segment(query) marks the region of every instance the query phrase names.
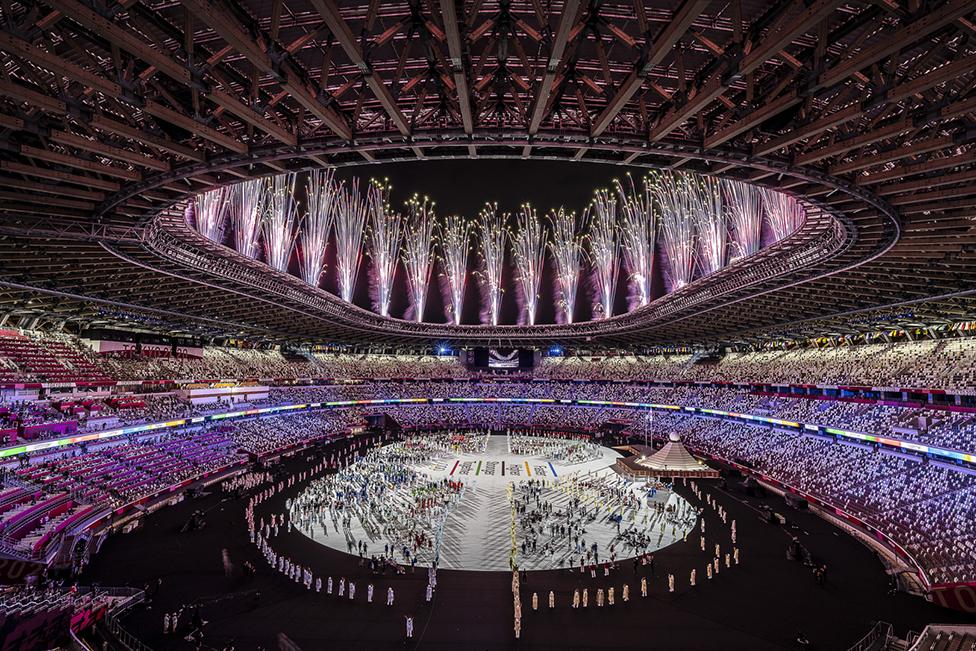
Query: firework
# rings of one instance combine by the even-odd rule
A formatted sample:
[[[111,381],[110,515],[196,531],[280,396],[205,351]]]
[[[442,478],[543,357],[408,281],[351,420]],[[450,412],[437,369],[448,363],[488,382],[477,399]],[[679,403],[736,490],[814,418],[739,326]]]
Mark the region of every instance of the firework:
[[[606,318],[612,316],[613,306],[619,274],[618,255],[620,247],[619,228],[617,220],[617,199],[608,190],[598,190],[594,199],[589,220],[589,258],[593,271],[594,284],[599,301],[599,316]]]
[[[639,307],[647,305],[650,301],[651,280],[653,271],[655,243],[657,231],[657,216],[654,209],[651,179],[645,178],[643,182],[643,191],[639,193],[628,174],[629,193],[618,180],[615,185],[620,198],[621,228],[621,248],[623,260]]]
[[[295,174],[280,174],[267,181],[269,195],[265,212],[265,219],[262,226],[266,263],[279,271],[286,272],[289,264],[297,233],[298,218],[297,205],[294,199]]]
[[[694,268],[695,254],[695,220],[694,215],[697,208],[696,189],[690,177],[667,172],[655,175],[652,182],[654,196],[660,207],[661,211],[659,222],[661,245],[665,258],[665,276],[671,292],[691,282]]]
[[[555,281],[557,297],[557,314],[560,314],[564,323],[572,323],[583,254],[582,238],[579,234],[581,225],[575,212],[567,212],[561,208],[551,212],[549,217],[552,233],[550,247],[555,268]]]
[[[413,318],[418,322],[423,320],[424,311],[430,278],[434,262],[434,246],[436,223],[434,204],[426,197],[421,198],[416,195],[407,202],[408,216],[406,224],[406,236],[403,241],[403,261],[407,274],[407,279],[412,301]]]
[[[267,186],[265,181],[260,179],[253,179],[236,184],[230,188],[229,195],[230,218],[234,233],[235,248],[240,253],[251,258],[257,258],[259,250],[259,238],[267,195]]]
[[[359,190],[358,179],[354,179],[348,188],[340,187],[338,192],[335,225],[337,250],[336,259],[338,282],[341,298],[348,302],[352,302],[362,257],[362,244],[368,211],[367,203],[362,199]]]
[[[512,236],[512,247],[515,264],[516,279],[520,287],[527,322],[530,326],[535,324],[541,282],[546,251],[548,244],[548,236],[544,222],[538,218],[535,210],[528,204],[524,204],[517,216],[516,229]]]
[[[472,222],[458,215],[448,215],[440,225],[439,238],[444,276],[449,294],[449,299],[446,303],[447,319],[458,326],[461,322],[471,236],[473,228]]]
[[[372,262],[371,277],[373,293],[374,307],[381,316],[389,316],[389,308],[398,265],[398,256],[403,238],[404,220],[402,214],[392,210],[389,201],[390,186],[374,181],[370,184],[367,200],[370,218],[370,245],[369,252]]]
[[[774,241],[780,241],[792,233],[801,226],[805,218],[805,213],[802,207],[795,198],[777,191],[763,188],[761,192],[769,225],[772,232]]]
[[[734,239],[731,245],[733,253],[733,260],[747,257],[757,252],[760,248],[762,228],[761,193],[756,186],[733,180],[722,180],[729,221]]]
[[[228,208],[228,191],[224,188],[220,188],[198,195],[195,199],[195,221],[197,230],[207,238],[219,243],[222,241],[224,232]]]
[[[695,191],[692,196],[694,202],[692,215],[695,223],[695,229],[698,246],[697,250],[699,267],[703,275],[714,273],[725,266],[728,240],[728,227],[723,204],[721,187],[719,181],[711,177],[692,177],[689,182]]]
[[[333,170],[314,170],[309,175],[307,182],[307,203],[308,211],[300,235],[300,256],[302,277],[310,285],[318,287],[325,266],[325,256],[335,214],[339,187],[335,180]]]
[[[497,204],[486,204],[479,215],[480,254],[482,261],[482,267],[479,273],[485,290],[484,296],[488,321],[492,325],[498,325],[499,321],[502,292],[502,274],[504,262],[507,233],[505,226],[506,216],[497,214]]]

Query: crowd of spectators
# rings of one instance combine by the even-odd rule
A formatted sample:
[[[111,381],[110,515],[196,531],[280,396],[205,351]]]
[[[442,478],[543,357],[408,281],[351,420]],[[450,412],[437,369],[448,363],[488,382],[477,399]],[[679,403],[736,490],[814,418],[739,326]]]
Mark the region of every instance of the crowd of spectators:
[[[976,383],[976,336],[901,342],[733,352],[717,357],[685,353],[646,355],[603,354],[545,357],[531,375],[538,378],[556,379],[696,381],[812,384],[901,388],[968,389]],[[40,351],[35,354],[85,380],[172,380],[181,381],[255,378],[293,379],[312,378],[344,379],[465,378],[473,376],[453,355],[367,354],[293,352],[286,354],[279,350],[208,346],[201,349],[201,356],[136,355],[129,351],[122,355],[96,355],[80,339],[63,334],[29,332],[0,335],[2,341],[26,342]],[[23,365],[27,363],[0,348],[0,380],[45,380]]]
[[[400,379],[407,378],[467,377],[467,373],[455,358],[429,355],[369,355],[328,353],[283,355],[279,350],[248,349],[227,347],[205,347],[201,357],[105,357],[102,362],[107,372],[117,378],[127,380],[161,379],[168,380],[204,380],[258,378],[271,378],[281,380],[304,378],[335,378],[358,377]]]
[[[666,432],[677,432],[689,448],[750,467],[809,494],[814,495],[861,518],[886,533],[903,546],[923,565],[932,584],[970,580],[976,575],[976,477],[962,470],[918,457],[892,454],[858,445],[734,422],[669,414],[661,425]]]
[[[734,387],[715,387],[700,385],[655,386],[630,383],[585,384],[556,381],[496,381],[487,382],[419,380],[393,383],[386,381],[271,388],[267,398],[229,406],[219,403],[193,404],[173,393],[139,395],[138,403],[128,402],[126,407],[112,407],[107,400],[96,416],[80,422],[82,432],[147,422],[158,422],[269,405],[397,398],[441,399],[462,397],[475,398],[525,398],[638,402],[677,405],[759,415],[971,452],[976,449],[976,414],[966,411],[954,411],[936,406],[895,406],[874,402],[754,393]],[[12,410],[38,420],[66,418],[62,414],[39,403],[21,402]],[[0,419],[5,417],[0,405]],[[528,410],[541,409],[541,404]],[[629,411],[626,418],[635,418]]]
[[[714,360],[697,360],[694,355],[550,357],[544,359],[534,376],[555,379],[642,380],[798,384],[817,384],[831,386],[854,386],[959,390],[969,390],[976,382],[976,337],[828,347],[800,347],[784,350],[730,352]]]

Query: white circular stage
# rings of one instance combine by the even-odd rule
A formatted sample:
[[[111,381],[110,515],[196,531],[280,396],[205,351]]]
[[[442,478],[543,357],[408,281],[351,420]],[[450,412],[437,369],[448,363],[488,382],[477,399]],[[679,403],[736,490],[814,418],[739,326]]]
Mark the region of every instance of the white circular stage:
[[[428,566],[436,560],[439,568],[484,571],[508,571],[513,563],[527,570],[554,569],[624,559],[665,547],[683,538],[696,522],[697,514],[685,500],[658,483],[633,482],[620,476],[611,468],[620,455],[613,450],[583,441],[511,435],[468,434],[429,433],[375,450],[339,473],[314,482],[290,505],[290,519],[300,531],[322,545],[353,554],[391,558],[398,563]]]

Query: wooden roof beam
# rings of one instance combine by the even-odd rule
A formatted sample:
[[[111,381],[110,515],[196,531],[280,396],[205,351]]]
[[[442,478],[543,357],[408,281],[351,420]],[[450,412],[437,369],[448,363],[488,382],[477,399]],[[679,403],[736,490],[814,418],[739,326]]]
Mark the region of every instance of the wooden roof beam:
[[[940,187],[957,183],[969,183],[976,180],[976,169],[970,169],[952,174],[948,174],[931,177],[908,182],[879,187],[874,191],[881,196],[890,196],[918,190],[922,190]],[[971,162],[973,155],[967,155],[967,162]]]
[[[334,37],[351,61],[360,71],[372,92],[402,135],[409,136],[411,132],[408,120],[399,108],[388,87],[365,59],[358,40],[352,32],[348,24],[341,16],[339,8],[334,0],[311,0],[312,4],[322,17]]]
[[[345,140],[351,140],[352,132],[344,118],[333,109],[322,104],[319,100],[310,81],[286,58],[276,67],[266,48],[271,39],[262,33],[257,40],[231,15],[216,4],[202,0],[181,0],[184,6],[202,21],[209,26],[224,40],[242,55],[260,71],[277,79],[283,88],[298,102],[329,127],[332,131]],[[261,116],[251,116],[249,123],[273,136],[282,142],[293,146],[297,144],[297,136]],[[220,102],[211,92],[210,98],[231,112],[235,112],[234,102],[238,102],[237,97],[228,103],[226,94]]]
[[[530,135],[536,134],[545,116],[552,92],[555,79],[561,66],[566,47],[579,10],[580,0],[565,0],[553,39],[545,71],[535,96],[528,130]]]
[[[757,126],[768,119],[801,102],[802,98],[798,97],[794,89],[772,101],[765,103],[757,109],[749,112],[741,119],[727,126],[723,129],[706,138],[704,144],[706,148],[716,147]]]
[[[654,39],[652,44],[640,59],[595,121],[590,134],[595,137],[603,133],[620,111],[641,87],[645,79],[656,66],[661,63],[687,31],[694,21],[709,4],[711,0],[687,0],[675,11],[671,20]]]
[[[137,171],[119,168],[65,154],[26,145],[20,145],[20,152],[23,156],[85,171],[118,178],[134,182],[142,181],[142,175]]]
[[[976,0],[948,0],[939,8],[925,13],[913,22],[879,38],[876,44],[862,50],[850,58],[836,64],[819,76],[813,91],[831,87],[843,81],[850,76],[900,51],[915,42],[927,37],[942,28],[976,11]]]
[[[838,141],[831,145],[802,154],[796,157],[796,164],[803,165],[813,163],[830,157],[842,154],[862,146],[872,144],[881,140],[895,136],[910,130],[913,125],[910,119],[904,118],[885,126],[854,137]]]
[[[78,175],[60,171],[8,161],[0,161],[0,170],[21,174],[28,176],[78,185],[88,188],[95,188],[115,193],[121,189],[121,185],[117,182],[98,179],[90,176]]]
[[[829,173],[833,175],[843,174],[854,171],[858,171],[897,160],[935,151],[949,147],[954,144],[954,136],[939,136],[917,141],[891,150],[868,153],[855,160],[834,165],[829,168]]]
[[[92,140],[66,131],[52,130],[49,135],[50,140],[57,143],[93,153],[106,157],[124,161],[134,165],[145,167],[164,172],[168,171],[172,168],[167,161],[158,160],[139,153],[108,145],[96,140]]]
[[[205,87],[201,89],[199,83],[194,80],[189,68],[166,53],[153,48],[140,37],[132,33],[75,0],[45,0],[45,3],[86,28],[102,36],[120,48],[136,56],[186,87],[199,89],[206,96],[210,95],[212,89]],[[225,95],[220,95],[221,105],[244,121],[253,124],[263,131],[267,128],[269,135],[277,137],[281,134],[280,128],[262,117],[258,118],[255,111],[238,100]],[[209,128],[189,118],[197,128],[188,130],[219,144],[226,143],[226,140],[211,138]],[[239,153],[245,153],[247,148],[234,138],[238,146],[228,148]]]
[[[440,0],[440,6],[450,57],[449,63],[455,84],[455,88],[462,120],[462,126],[466,134],[472,134],[474,122],[470,98],[470,92],[467,80],[467,72],[464,65],[463,52],[459,28],[459,23],[455,4],[457,0]]]
[[[817,0],[801,10],[800,15],[783,17],[773,29],[751,50],[744,56],[739,65],[737,72],[739,76],[745,75],[754,71],[766,61],[771,58],[778,56],[781,51],[798,37],[808,32],[815,27],[839,6],[844,4],[843,0]],[[803,5],[802,1],[798,0],[795,4]]]
[[[869,185],[903,178],[964,165],[976,163],[976,152],[970,151],[959,155],[933,159],[925,162],[912,165],[904,165],[858,178],[859,185]]]
[[[100,114],[92,115],[88,125],[94,128],[110,133],[124,136],[129,138],[196,162],[204,162],[206,159],[203,153],[194,150],[187,146],[150,133]]]

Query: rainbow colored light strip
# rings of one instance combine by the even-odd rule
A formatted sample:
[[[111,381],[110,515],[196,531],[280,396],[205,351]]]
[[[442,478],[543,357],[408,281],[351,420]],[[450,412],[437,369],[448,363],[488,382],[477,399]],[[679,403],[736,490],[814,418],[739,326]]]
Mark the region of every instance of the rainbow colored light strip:
[[[389,405],[461,403],[466,404],[554,404],[575,406],[606,407],[642,410],[679,411],[707,416],[748,421],[797,430],[801,429],[836,437],[875,443],[879,445],[976,465],[976,455],[959,451],[891,438],[756,415],[694,407],[653,403],[595,400],[506,397],[450,397],[446,398],[401,398],[334,401],[284,405],[231,412],[107,430],[102,432],[42,441],[0,449],[0,459],[88,441],[103,440],[128,435],[231,419],[268,415],[303,410]]]

